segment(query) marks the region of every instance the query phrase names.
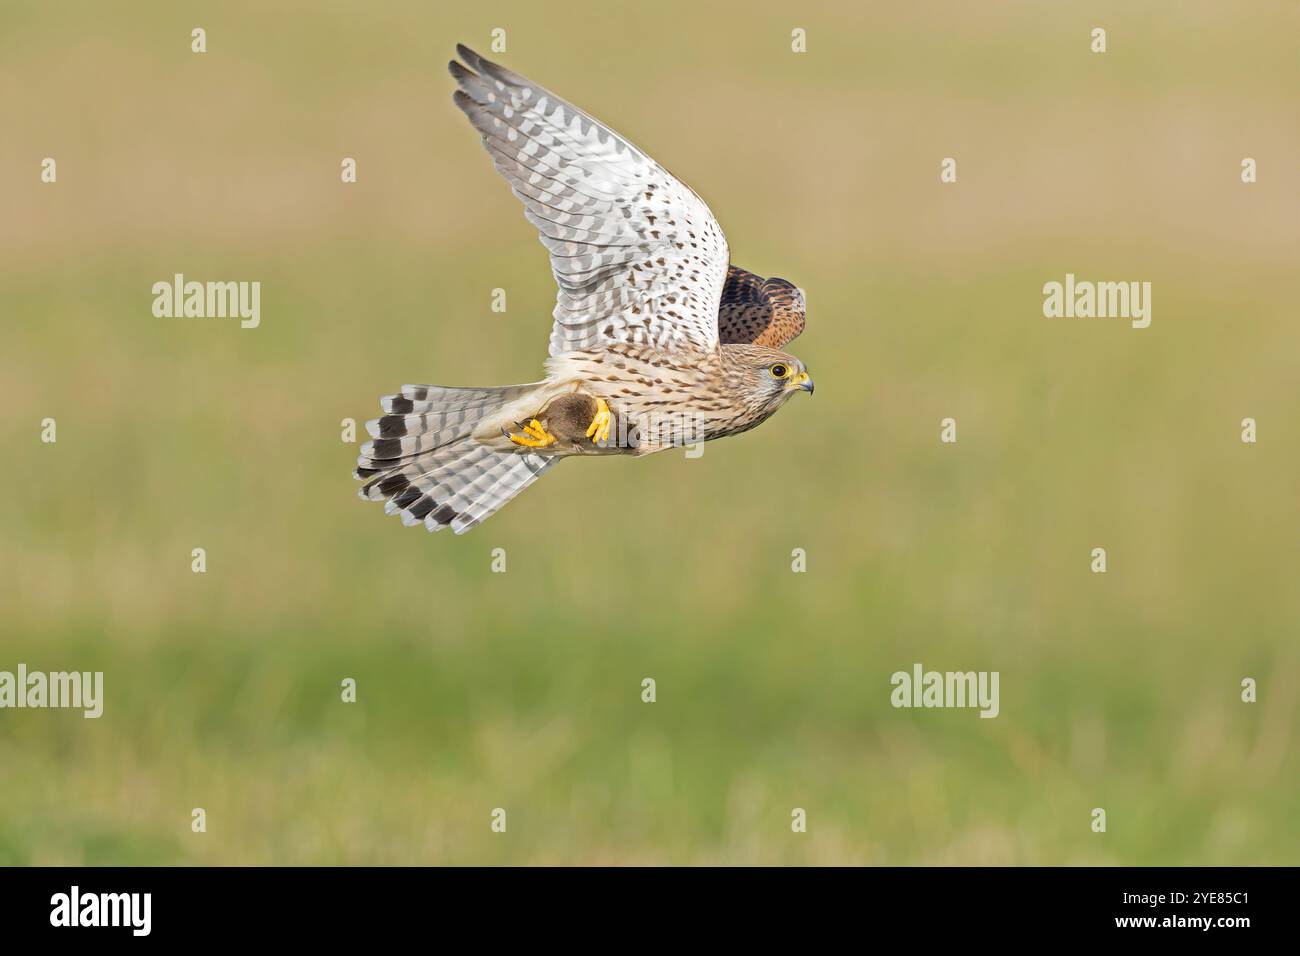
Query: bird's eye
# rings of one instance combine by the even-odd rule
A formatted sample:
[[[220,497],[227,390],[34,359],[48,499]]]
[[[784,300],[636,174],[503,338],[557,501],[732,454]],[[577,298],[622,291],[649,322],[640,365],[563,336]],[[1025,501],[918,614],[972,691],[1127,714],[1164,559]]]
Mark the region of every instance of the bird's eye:
[[[770,366],[770,372],[773,377],[778,379],[787,377],[788,369],[785,364],[778,363]]]

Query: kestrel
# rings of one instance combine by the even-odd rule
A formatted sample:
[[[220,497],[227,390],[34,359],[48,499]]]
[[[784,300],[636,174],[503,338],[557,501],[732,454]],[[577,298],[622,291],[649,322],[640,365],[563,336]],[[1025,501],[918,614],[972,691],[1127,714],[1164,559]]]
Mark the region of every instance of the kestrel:
[[[803,331],[806,306],[801,292],[785,279],[760,277],[729,264],[729,248],[719,225],[702,199],[634,145],[589,115],[536,84],[460,46],[448,69],[459,86],[452,98],[480,134],[498,172],[507,179],[549,252],[558,294],[543,381],[485,389],[411,384],[380,400],[385,415],[366,424],[372,439],[362,447],[354,477],[364,480],[361,497],[386,501],[385,512],[400,514],[404,524],[463,533],[486,519],[563,458],[581,455],[640,455],[744,432],[762,423],[798,391],[814,391],[805,363],[779,349]]]

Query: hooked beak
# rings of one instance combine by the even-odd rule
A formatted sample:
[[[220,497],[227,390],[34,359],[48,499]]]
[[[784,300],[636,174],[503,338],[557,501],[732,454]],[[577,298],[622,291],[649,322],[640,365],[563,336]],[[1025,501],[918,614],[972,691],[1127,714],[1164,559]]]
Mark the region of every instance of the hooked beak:
[[[811,395],[814,391],[814,384],[812,379],[806,371],[802,371],[797,375],[790,379],[786,386],[787,389],[801,389],[806,391]]]

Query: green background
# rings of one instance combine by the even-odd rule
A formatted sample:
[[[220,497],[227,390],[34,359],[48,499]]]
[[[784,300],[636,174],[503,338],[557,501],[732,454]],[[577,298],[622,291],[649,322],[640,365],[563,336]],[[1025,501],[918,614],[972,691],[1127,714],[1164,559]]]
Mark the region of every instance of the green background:
[[[1056,864],[1295,864],[1300,856],[1296,572],[1300,546],[1300,339],[1296,311],[1299,10],[1294,3],[786,3],[706,4],[32,3],[0,5],[0,428],[7,468],[0,522],[0,669],[104,670],[105,714],[0,710],[0,863]],[[760,429],[686,457],[567,462],[467,537],[408,529],[357,498],[339,422],[376,416],[377,398],[406,382],[488,385],[537,379],[554,293],[543,249],[457,109],[444,65],[459,40],[487,54],[493,27],[508,31],[503,63],[564,95],[641,145],[705,197],[728,233],[734,262],[806,289],[810,323],[792,347],[818,383]],[[1002,714],[891,708],[889,676],[918,662],[933,670],[999,670]],[[154,319],[150,286],[181,271],[191,279],[261,281],[261,328],[221,319]],[[1083,279],[1152,282],[1153,323],[1042,317],[1042,286],[1069,271]],[[339,183],[341,157],[358,159],[358,184]],[[1109,573],[1089,573],[1091,548],[1108,549]],[[939,443],[939,420],[958,420],[958,444]],[[1258,159],[1259,183],[1240,183],[1242,157]],[[38,181],[43,157],[58,159],[58,184]],[[1092,27],[1107,28],[1109,53],[1090,53]],[[1259,420],[1259,443],[1239,441],[1244,416]],[[958,183],[938,182],[945,156],[958,158]],[[1259,681],[1259,703],[1240,702],[1242,678]],[[207,29],[208,53],[190,53],[192,27]],[[359,702],[340,702],[342,678],[358,680]],[[57,444],[40,442],[42,418],[58,420]],[[190,573],[193,547],[207,549],[207,574]],[[489,831],[492,808],[508,810],[507,833]],[[1090,831],[1092,807],[1108,811],[1108,833]],[[207,810],[207,833],[190,832],[191,808]],[[808,811],[808,833],[791,833],[793,807]],[[807,30],[808,53],[789,51],[793,28]],[[792,549],[807,549],[807,573],[791,573]],[[492,289],[507,289],[508,312],[490,311]],[[658,702],[640,702],[644,677],[656,678]],[[494,548],[506,549],[508,573],[490,572]]]

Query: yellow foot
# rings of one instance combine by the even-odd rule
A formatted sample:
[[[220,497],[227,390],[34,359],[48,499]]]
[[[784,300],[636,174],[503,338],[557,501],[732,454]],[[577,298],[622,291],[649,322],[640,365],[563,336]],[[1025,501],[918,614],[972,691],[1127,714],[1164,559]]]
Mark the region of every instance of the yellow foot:
[[[595,443],[602,441],[608,438],[611,426],[611,415],[607,403],[602,399],[597,397],[597,411],[585,434]]]
[[[521,426],[524,435],[507,434],[508,438],[516,444],[527,447],[540,448],[548,447],[556,443],[558,439],[546,431],[537,419],[533,419],[528,425]]]

